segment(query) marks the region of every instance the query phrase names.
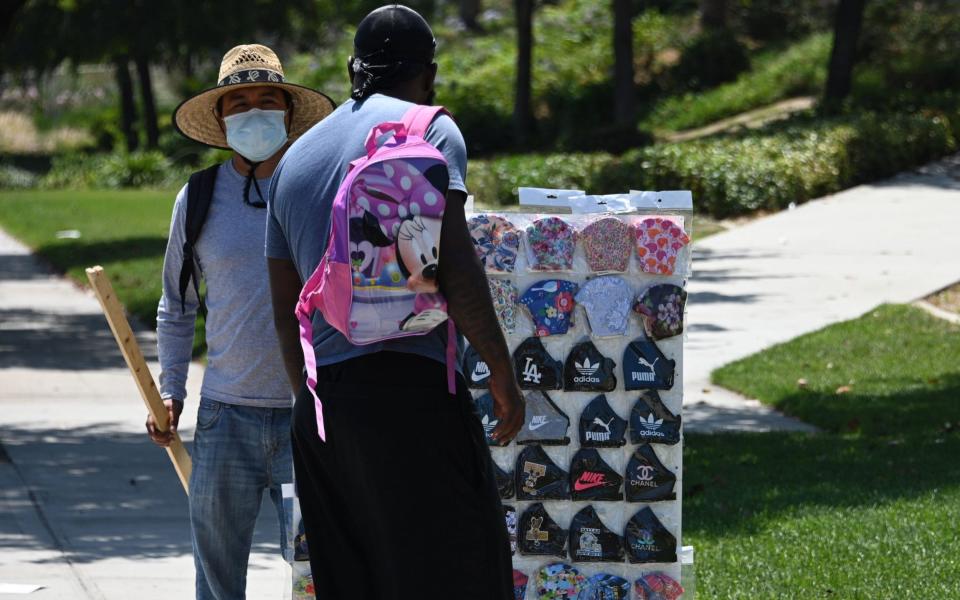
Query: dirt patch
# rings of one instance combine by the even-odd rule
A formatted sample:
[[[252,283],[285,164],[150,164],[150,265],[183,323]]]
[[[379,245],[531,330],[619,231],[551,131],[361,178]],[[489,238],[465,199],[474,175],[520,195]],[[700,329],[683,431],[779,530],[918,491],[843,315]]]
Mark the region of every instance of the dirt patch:
[[[960,282],[958,282],[925,298],[926,301],[941,309],[960,314]]]

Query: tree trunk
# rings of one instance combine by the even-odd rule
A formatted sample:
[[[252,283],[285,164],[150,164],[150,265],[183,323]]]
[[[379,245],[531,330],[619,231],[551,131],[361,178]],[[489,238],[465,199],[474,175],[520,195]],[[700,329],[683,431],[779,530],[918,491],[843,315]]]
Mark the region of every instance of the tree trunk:
[[[727,28],[727,4],[726,0],[700,0],[700,7],[701,24],[704,30],[721,30]]]
[[[479,15],[481,11],[481,0],[459,0],[459,13],[461,20],[466,28],[471,31],[477,32],[482,30],[478,20]]]
[[[614,29],[613,44],[615,62],[614,69],[615,120],[619,126],[633,126],[635,119],[635,100],[632,23],[633,13],[632,0],[613,0]]]
[[[835,24],[834,41],[829,64],[828,77],[824,97],[824,108],[829,111],[834,109],[849,95],[852,85],[853,70],[856,60],[856,53],[858,40],[862,26],[864,9],[866,0],[840,0],[837,8]]]
[[[135,60],[141,95],[144,122],[148,149],[156,149],[159,144],[159,134],[155,101],[153,92],[149,61],[142,56],[138,56]]]
[[[115,75],[120,95],[121,109],[121,131],[124,137],[127,151],[131,152],[136,150],[139,142],[137,132],[134,125],[137,118],[133,87],[128,65],[129,59],[125,54],[115,57]]]
[[[534,122],[531,105],[532,99],[531,87],[532,75],[532,48],[533,40],[532,33],[534,0],[514,0],[517,32],[517,63],[514,114],[516,141],[521,146],[526,146],[532,137]]]

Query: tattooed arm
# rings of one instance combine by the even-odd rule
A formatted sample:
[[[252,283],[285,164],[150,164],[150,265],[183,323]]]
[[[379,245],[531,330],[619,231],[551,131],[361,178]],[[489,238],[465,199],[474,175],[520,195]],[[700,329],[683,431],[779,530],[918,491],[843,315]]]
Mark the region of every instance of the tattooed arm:
[[[450,190],[448,194],[443,219],[438,278],[441,291],[447,300],[449,313],[458,329],[478,352],[490,369],[489,385],[499,423],[492,435],[499,443],[507,442],[516,435],[524,421],[524,410],[520,391],[516,381],[508,348],[495,314],[486,278],[467,228],[464,210],[465,192]]]

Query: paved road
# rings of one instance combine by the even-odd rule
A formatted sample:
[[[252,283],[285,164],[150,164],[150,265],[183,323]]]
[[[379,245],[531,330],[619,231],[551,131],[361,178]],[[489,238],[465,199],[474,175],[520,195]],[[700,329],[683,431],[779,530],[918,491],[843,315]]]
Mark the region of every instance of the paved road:
[[[710,237],[694,246],[694,276],[689,284],[688,317],[688,342],[685,348],[685,423],[689,430],[803,428],[801,424],[709,384],[709,373],[719,366],[835,322],[854,318],[885,302],[910,303],[960,279],[960,153],[948,159],[880,183],[858,187],[750,223]]]

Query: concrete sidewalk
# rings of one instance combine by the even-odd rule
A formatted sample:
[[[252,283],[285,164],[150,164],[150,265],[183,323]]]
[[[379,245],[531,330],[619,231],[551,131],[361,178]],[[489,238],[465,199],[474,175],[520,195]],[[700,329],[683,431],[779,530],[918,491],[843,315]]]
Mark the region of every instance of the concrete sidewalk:
[[[0,583],[39,584],[46,588],[29,595],[0,597],[75,600],[143,600],[192,598],[194,575],[186,498],[165,453],[148,442],[144,429],[145,409],[93,295],[50,273],[21,245],[0,230],[0,443],[0,508]],[[290,592],[288,568],[279,556],[279,534],[274,508],[266,501],[258,521],[248,583],[249,598],[282,598]],[[190,395],[179,430],[188,444],[192,438],[202,366],[193,365],[190,378]],[[138,339],[155,375],[159,372],[153,333],[138,332]]]
[[[885,302],[904,303],[926,296],[960,279],[960,154],[881,183],[861,186],[750,223],[707,238],[694,246],[694,274],[688,286],[688,342],[685,348],[685,427],[690,431],[804,429],[805,425],[709,383],[710,372],[722,365],[838,321],[854,318]]]

